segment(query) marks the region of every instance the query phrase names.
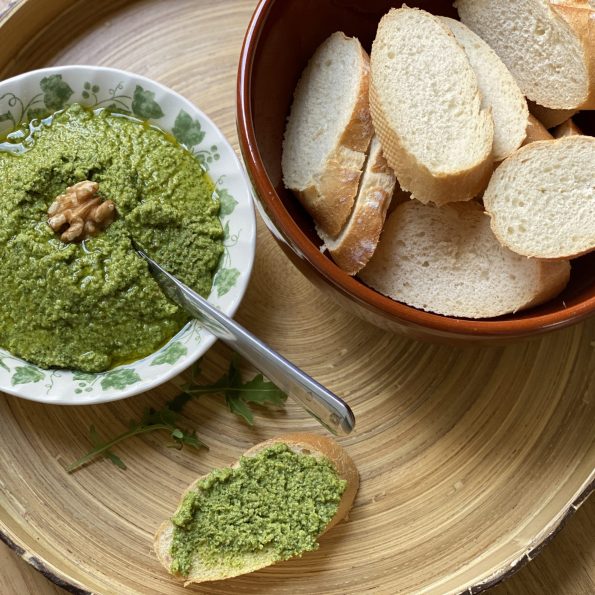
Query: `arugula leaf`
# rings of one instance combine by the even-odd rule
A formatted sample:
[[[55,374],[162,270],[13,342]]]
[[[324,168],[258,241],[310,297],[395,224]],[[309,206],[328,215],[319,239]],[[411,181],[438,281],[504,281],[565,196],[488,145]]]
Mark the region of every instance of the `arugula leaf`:
[[[252,411],[246,402],[242,399],[236,395],[230,394],[226,394],[225,397],[226,402],[231,412],[243,418],[249,425],[254,426],[254,420]]]
[[[90,440],[93,448],[79,459],[67,467],[67,471],[71,473],[100,457],[106,458],[123,470],[127,468],[125,464],[111,449],[118,444],[134,436],[161,430],[168,431],[174,440],[176,448],[182,448],[184,444],[198,449],[206,446],[198,438],[195,431],[186,431],[177,426],[178,413],[171,410],[167,405],[162,410],[147,409],[139,422],[131,421],[128,430],[111,439],[105,441],[101,440],[94,426],[90,426]]]
[[[110,451],[109,451],[105,453],[105,457],[109,460],[116,466],[123,470],[126,470],[127,468],[126,464],[114,453]]]
[[[239,366],[239,359],[235,355],[231,360],[227,372],[213,384],[199,384],[200,368],[198,363],[192,367],[190,380],[181,393],[165,403],[162,409],[146,408],[139,421],[131,420],[126,431],[110,439],[102,440],[93,424],[90,428],[90,441],[92,448],[79,459],[66,468],[71,473],[98,458],[105,458],[124,471],[127,465],[112,450],[115,446],[132,437],[156,431],[167,431],[173,443],[169,446],[180,449],[187,445],[197,449],[208,448],[199,438],[195,430],[187,430],[179,426],[179,418],[187,403],[203,394],[222,394],[230,411],[244,419],[250,426],[254,425],[254,416],[250,404],[281,406],[288,396],[259,373],[250,380],[243,383]]]
[[[194,374],[192,381],[185,387],[185,391],[175,399],[179,403],[186,403],[189,399],[204,393],[222,393],[231,412],[241,417],[250,425],[254,425],[254,418],[249,403],[260,405],[282,406],[288,396],[273,383],[265,379],[260,373],[247,382],[242,382],[239,366],[239,358],[235,356],[231,359],[228,371],[219,380],[209,385],[201,385],[197,383]]]
[[[184,445],[188,445],[193,447],[197,449],[202,448],[209,448],[197,437],[196,431],[186,432],[177,428],[171,433],[171,437],[179,444],[173,446],[181,449]]]
[[[123,461],[119,458],[116,454],[109,450],[105,450],[104,453],[105,458],[109,459],[113,464],[120,468],[124,470],[127,468]],[[96,448],[101,445],[101,440],[98,434],[94,425],[90,425],[90,440],[92,445]]]
[[[273,405],[282,406],[287,399],[287,395],[271,382],[265,379],[262,374],[257,374],[253,379],[243,384],[240,390],[240,396],[244,401],[262,405]]]
[[[237,389],[241,387],[241,376],[238,365],[237,356],[235,355],[231,358],[227,376],[227,385],[224,390],[225,400],[231,412],[243,418],[249,425],[253,425],[253,414],[249,407],[241,398]],[[220,381],[225,380],[225,375]]]

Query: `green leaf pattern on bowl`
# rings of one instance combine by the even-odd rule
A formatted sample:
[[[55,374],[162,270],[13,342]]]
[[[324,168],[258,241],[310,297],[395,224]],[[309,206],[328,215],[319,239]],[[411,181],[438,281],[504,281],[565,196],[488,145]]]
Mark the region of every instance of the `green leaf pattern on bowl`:
[[[224,217],[228,216],[232,214],[235,208],[238,203],[230,193],[224,188],[219,188],[217,192],[220,202],[220,216]]]
[[[187,354],[187,348],[179,341],[170,342],[151,362],[151,366],[166,364],[175,364],[179,359]]]
[[[161,118],[165,115],[159,104],[155,100],[155,93],[144,89],[140,85],[136,85],[131,106],[133,114],[139,118],[148,120]]]
[[[50,75],[41,79],[40,86],[43,93],[43,102],[48,112],[54,112],[63,109],[67,104],[74,92],[72,88],[62,79],[62,75],[58,74],[54,75]]]
[[[181,109],[175,121],[172,133],[179,142],[189,148],[191,148],[201,143],[206,133],[203,131],[199,120],[192,118],[185,110]]]
[[[18,366],[14,369],[11,381],[12,385],[35,383],[39,382],[45,378],[45,375],[39,368],[29,365]]]
[[[218,271],[214,279],[214,285],[217,289],[218,296],[220,297],[226,294],[235,284],[239,276],[240,272],[237,268],[220,268]]]
[[[0,138],[29,121],[43,118],[75,101],[92,108],[106,108],[119,113],[153,121],[163,118],[165,114],[161,105],[156,101],[155,93],[137,84],[131,96],[126,94],[124,82],[119,82],[104,93],[99,85],[86,81],[78,92],[67,83],[60,74],[49,74],[39,81],[40,92],[26,102],[12,92],[0,94]],[[224,227],[224,251],[212,284],[219,298],[235,287],[241,272],[232,265],[230,250],[238,241],[241,230],[230,231],[230,218],[238,202],[224,185],[224,175],[215,181],[215,192],[221,202],[220,217]],[[220,151],[216,144],[201,146],[206,134],[200,122],[181,108],[171,130],[176,139],[190,150],[207,173],[212,163],[220,160]],[[74,371],[72,376],[77,394],[99,387],[104,390],[122,390],[142,379],[134,369],[124,367],[97,374],[90,374]],[[49,378],[48,393],[52,386],[52,374],[57,374],[55,370],[43,370],[33,365],[23,365],[22,360],[0,352],[0,367],[10,373],[11,385],[38,383]],[[172,366],[189,353],[185,344],[192,338],[200,339],[200,332],[196,323],[189,323],[178,336],[149,358],[151,366]],[[18,365],[12,366],[7,363],[12,360]]]
[[[122,389],[141,380],[141,378],[135,370],[128,368],[118,368],[104,373],[100,382],[102,389],[106,390],[111,388]]]
[[[194,150],[193,152],[203,168],[208,172],[210,168],[210,164],[214,161],[218,161],[220,159],[220,155],[218,151],[217,145],[213,145],[207,149]]]

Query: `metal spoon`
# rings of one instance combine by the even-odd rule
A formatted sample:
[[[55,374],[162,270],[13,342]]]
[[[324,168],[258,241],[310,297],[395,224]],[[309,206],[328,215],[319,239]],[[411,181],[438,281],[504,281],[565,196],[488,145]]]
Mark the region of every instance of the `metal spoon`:
[[[198,294],[174,277],[148,256],[134,241],[135,251],[148,262],[150,271],[168,297],[190,315],[200,321],[206,329],[248,360],[281,389],[286,392],[333,434],[346,435],[352,431],[355,425],[355,418],[352,411],[345,402],[257,338],[243,327],[221,312]]]

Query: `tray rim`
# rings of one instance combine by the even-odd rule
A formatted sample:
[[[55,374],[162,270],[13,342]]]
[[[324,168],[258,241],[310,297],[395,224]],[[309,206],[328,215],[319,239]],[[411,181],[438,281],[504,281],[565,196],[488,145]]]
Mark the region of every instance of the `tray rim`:
[[[460,592],[460,595],[476,595],[489,589],[510,578],[541,553],[546,546],[553,540],[566,524],[595,491],[595,469],[578,491],[574,500],[555,518],[541,531],[540,539],[536,540],[533,547],[525,552],[521,557],[506,565],[493,574]],[[0,521],[0,541],[10,548],[16,555],[54,584],[68,592],[78,595],[93,595],[97,592],[88,589],[84,585],[41,557],[36,556],[33,551],[28,551],[26,545]]]
[[[571,518],[595,491],[595,468],[577,491],[573,500],[554,517],[538,534],[533,546],[517,559],[460,592],[460,595],[475,595],[491,588],[514,575],[538,555],[552,541]],[[90,590],[61,569],[34,553],[33,549],[27,550],[26,544],[0,520],[0,541],[20,558],[54,584],[68,592],[78,595],[95,595],[95,591]],[[82,0],[51,0],[50,19],[46,22],[46,26],[36,29],[34,35],[18,46],[17,54],[34,42],[37,37],[43,34],[44,29],[52,24],[59,15],[76,7]],[[8,4],[0,13],[0,30],[17,17],[23,17],[26,23],[26,13],[35,2],[34,0],[9,0]],[[267,1],[259,0],[255,8],[242,43],[241,56],[249,35],[253,34],[253,22],[259,12],[266,10]],[[5,68],[11,63],[12,52],[7,60],[0,55],[0,78]]]

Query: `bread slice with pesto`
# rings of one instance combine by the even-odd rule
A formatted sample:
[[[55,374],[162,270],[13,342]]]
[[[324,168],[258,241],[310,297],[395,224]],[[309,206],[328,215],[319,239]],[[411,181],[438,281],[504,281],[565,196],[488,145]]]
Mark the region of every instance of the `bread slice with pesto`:
[[[184,493],[173,517],[163,523],[155,535],[154,550],[163,566],[186,585],[229,578],[254,571],[318,547],[317,538],[347,516],[359,486],[359,477],[355,464],[343,448],[332,439],[309,433],[292,433],[265,441],[251,448],[231,467],[216,470],[197,479]]]
[[[344,226],[351,212],[358,189],[366,154],[373,132],[368,99],[369,71],[369,58],[358,40],[337,32],[326,39],[314,53],[297,83],[284,136],[281,162],[284,185],[293,191],[320,229],[329,236],[336,237]]]

